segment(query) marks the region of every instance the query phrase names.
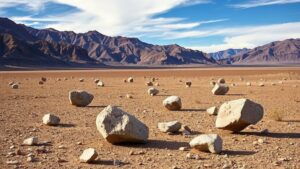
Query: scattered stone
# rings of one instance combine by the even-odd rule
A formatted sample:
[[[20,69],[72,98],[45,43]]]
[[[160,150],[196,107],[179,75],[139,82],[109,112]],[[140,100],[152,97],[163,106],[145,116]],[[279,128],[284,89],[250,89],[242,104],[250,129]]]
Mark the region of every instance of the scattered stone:
[[[149,82],[146,82],[146,86],[153,86],[153,83],[151,81],[147,81]]]
[[[79,79],[79,82],[84,82],[84,79]]]
[[[252,101],[248,99],[237,99],[239,100],[235,100],[223,103],[220,107],[218,113],[216,121],[216,127],[221,129],[228,130],[235,132],[238,132],[242,130],[251,124],[255,124],[262,119],[264,112],[263,107],[259,104]]]
[[[191,87],[192,83],[191,81],[187,81],[186,83],[185,81],[185,84],[187,88]]]
[[[96,85],[100,80],[99,79],[95,79],[94,82]]]
[[[125,83],[127,83],[127,80],[125,79],[122,81]]]
[[[260,88],[261,87],[265,86],[264,83],[259,83]]]
[[[206,110],[208,114],[213,115],[217,115],[218,113],[218,108],[216,106],[212,106],[214,107],[211,107]]]
[[[39,81],[39,85],[43,85],[45,83],[43,81]]]
[[[143,123],[133,116],[114,106],[109,105],[100,112],[97,117],[96,121],[96,125],[98,130],[103,137],[104,138],[109,142],[113,144],[116,144],[132,142],[142,143],[147,141],[149,134],[149,130],[147,126]]]
[[[100,80],[97,84],[98,87],[104,87],[104,83],[101,81]]]
[[[44,124],[51,126],[55,126],[59,124],[60,122],[60,118],[54,115],[50,114],[45,114],[47,115],[44,115],[42,120]]]
[[[156,84],[155,82],[155,86],[159,86],[161,85],[157,82]]]
[[[74,90],[69,92],[69,99],[71,104],[79,107],[83,107],[86,106],[91,103],[94,97],[93,95],[85,91],[78,90],[76,91]]]
[[[9,81],[9,86],[11,86],[15,83],[12,81],[10,83]]]
[[[232,88],[233,87],[237,85],[234,83],[231,84]]]
[[[60,145],[59,144],[58,149],[64,149],[67,148],[63,145]]]
[[[200,135],[191,140],[189,144],[190,144],[191,147],[201,151],[204,151],[218,154],[219,153],[222,151],[222,145],[223,141],[222,141],[221,137],[216,134],[204,134]]]
[[[32,156],[27,157],[27,160],[25,161],[29,162],[33,162],[34,161],[34,157]]]
[[[18,87],[18,84],[15,84],[11,85],[11,88],[14,89],[18,89],[19,85]]]
[[[170,96],[166,98],[163,102],[163,106],[169,110],[180,110],[182,106],[181,99],[180,97],[176,96]]]
[[[134,97],[130,94],[126,94],[126,98],[131,99]]]
[[[224,95],[229,91],[229,87],[227,85],[223,84],[219,84],[217,83],[212,90],[212,93],[215,95]]]
[[[246,84],[247,86],[251,86],[252,85],[251,82],[247,82]]]
[[[158,123],[158,128],[161,132],[165,132],[165,133],[169,132],[174,133],[179,131],[181,127],[181,123],[177,121],[171,121],[169,122],[162,122]]]
[[[41,77],[41,81],[46,82],[47,80],[45,77]]]
[[[19,161],[15,160],[11,161],[7,161],[6,164],[11,165],[18,165],[19,163]]]
[[[26,145],[30,146],[37,145],[38,141],[38,138],[36,137],[32,137],[28,138],[24,140],[22,145]]]
[[[216,82],[215,81],[211,81],[210,84],[211,86],[215,86]]]
[[[77,145],[82,145],[82,142],[76,142]]]
[[[258,143],[263,144],[264,142],[264,140],[262,139],[258,139]]]
[[[89,149],[84,150],[82,154],[81,154],[79,158],[80,160],[80,162],[87,163],[89,163],[93,161],[97,158],[98,155],[95,149],[91,148],[87,148]]]
[[[152,96],[154,96],[158,94],[159,92],[159,90],[153,87],[152,87],[148,89],[147,93]]]
[[[179,150],[182,151],[187,151],[189,149],[186,147],[180,147]]]
[[[225,84],[225,79],[221,78],[219,78],[217,82],[220,84]]]
[[[134,79],[133,81],[133,77],[129,77],[127,80],[127,82],[132,83],[133,83]]]

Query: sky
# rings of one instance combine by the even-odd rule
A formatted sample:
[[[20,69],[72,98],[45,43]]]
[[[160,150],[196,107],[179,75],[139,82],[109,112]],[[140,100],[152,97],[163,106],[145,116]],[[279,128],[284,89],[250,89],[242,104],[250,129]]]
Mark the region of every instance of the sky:
[[[79,33],[95,30],[103,34],[110,36],[117,36],[136,37],[145,42],[159,45],[176,44],[189,48],[200,50],[206,52],[214,52],[231,48],[253,48],[274,41],[283,40],[291,38],[300,38],[300,0],[0,0],[0,16],[9,18],[18,23],[22,23],[35,28],[53,28],[62,31],[73,31]]]

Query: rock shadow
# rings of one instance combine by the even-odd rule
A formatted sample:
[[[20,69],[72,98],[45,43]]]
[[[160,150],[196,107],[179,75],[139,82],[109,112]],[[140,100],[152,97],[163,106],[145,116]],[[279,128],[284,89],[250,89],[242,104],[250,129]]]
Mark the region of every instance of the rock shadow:
[[[300,133],[284,133],[270,132],[266,133],[256,132],[239,132],[241,133],[236,133],[234,134],[245,135],[250,135],[261,136],[265,137],[280,138],[294,138],[299,139],[300,137]]]
[[[191,112],[200,111],[206,111],[206,109],[199,109],[193,108],[195,109],[192,108],[190,109],[182,109],[178,111],[182,111]]]
[[[177,150],[181,147],[187,147],[190,145],[186,142],[169,141],[163,140],[149,140],[145,143],[141,143],[139,144],[133,143],[117,144],[120,146],[125,146],[133,148],[153,148],[162,149]]]
[[[245,155],[252,155],[258,152],[252,151],[247,151],[241,150],[243,151],[239,150],[224,150],[223,149],[222,154],[226,154],[230,156]]]
[[[63,128],[69,128],[76,127],[76,125],[74,124],[68,123],[70,124],[65,123],[61,123],[57,126]]]

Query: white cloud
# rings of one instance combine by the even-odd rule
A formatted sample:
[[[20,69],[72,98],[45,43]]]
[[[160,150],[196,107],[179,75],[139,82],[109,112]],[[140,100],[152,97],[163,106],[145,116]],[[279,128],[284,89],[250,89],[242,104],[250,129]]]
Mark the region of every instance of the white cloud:
[[[22,6],[22,8],[21,9],[29,11],[37,11],[43,9],[44,6],[44,4],[51,0],[35,0],[33,3],[33,0],[0,0],[0,9],[3,8],[13,7],[18,6]]]
[[[204,46],[189,46],[189,48],[200,50],[207,52],[214,52],[222,50],[225,50],[229,48],[253,48],[274,41],[283,40],[291,38],[300,38],[300,22],[291,22],[293,23],[275,24],[271,25],[255,26],[236,28],[231,28],[219,30],[214,30],[210,31],[206,34],[202,32],[197,32],[193,34],[199,37],[205,37],[209,36],[220,35],[225,36],[224,43],[220,44],[215,44]]]
[[[281,4],[298,3],[300,2],[300,0],[251,0],[245,3],[235,4],[231,5],[232,7],[237,8],[250,8],[262,6],[277,5]]]

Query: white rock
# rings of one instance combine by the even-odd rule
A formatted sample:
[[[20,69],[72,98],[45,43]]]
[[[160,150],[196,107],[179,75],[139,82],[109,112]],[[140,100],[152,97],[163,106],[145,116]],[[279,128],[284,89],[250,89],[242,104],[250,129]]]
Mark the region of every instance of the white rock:
[[[247,86],[251,86],[252,85],[251,82],[247,82],[246,84]]]
[[[239,100],[235,100],[223,103],[220,107],[218,113],[216,121],[216,127],[221,129],[230,130],[236,132],[240,131],[247,127],[247,126],[251,124],[255,124],[262,119],[264,112],[263,107],[259,104],[247,99],[237,99]]]
[[[265,86],[264,83],[259,83],[260,88],[261,87]]]
[[[129,114],[114,106],[109,105],[101,111],[98,115],[96,119],[96,125],[98,130],[103,137],[104,138],[109,142],[113,144],[118,144],[122,143],[135,142],[139,143],[146,142],[148,138],[149,134],[149,130],[147,126],[143,123],[133,116]]]
[[[44,115],[42,119],[43,123],[47,125],[54,126],[58,125],[60,122],[60,118],[54,115],[50,114],[45,114],[47,115]]]
[[[126,98],[131,99],[134,97],[130,94],[126,94]]]
[[[200,135],[191,140],[189,144],[190,144],[191,147],[196,149],[200,151],[204,151],[218,154],[219,153],[222,151],[222,145],[223,141],[222,141],[221,137],[216,134],[203,134],[201,135]]]
[[[172,121],[168,122],[162,122],[158,123],[158,129],[161,131],[166,133],[167,132],[173,132],[171,133],[177,132],[179,131],[181,127],[181,123],[177,121]]]
[[[83,107],[86,106],[91,103],[94,97],[93,95],[85,91],[82,91],[78,90],[76,91],[70,91],[69,94],[69,100],[71,104],[79,107]]]
[[[95,149],[91,148],[87,148],[89,149],[84,150],[82,154],[81,154],[79,158],[80,160],[80,162],[87,163],[89,163],[95,160],[98,156],[98,154]]]
[[[208,114],[213,115],[217,115],[218,111],[218,108],[216,106],[212,106],[214,107],[211,107],[206,110]]]
[[[97,84],[98,87],[104,87],[104,83],[101,81],[100,80]]]
[[[16,160],[12,161],[7,161],[6,164],[11,165],[18,165],[20,162]]]
[[[217,83],[217,85],[216,83],[213,89],[212,88],[212,93],[215,95],[224,95],[229,91],[229,87],[227,85],[223,84],[221,84]]]
[[[163,106],[165,107],[169,110],[180,110],[182,106],[181,99],[180,97],[176,96],[170,96],[166,98],[163,102]]]
[[[22,145],[29,145],[27,146],[37,145],[38,141],[38,138],[36,137],[32,137],[28,138],[24,140]]]
[[[129,77],[127,80],[127,82],[132,83],[133,83],[134,79],[133,81],[133,77]]]
[[[148,89],[147,92],[149,95],[154,96],[158,94],[159,92],[159,90],[153,87],[152,87]]]

